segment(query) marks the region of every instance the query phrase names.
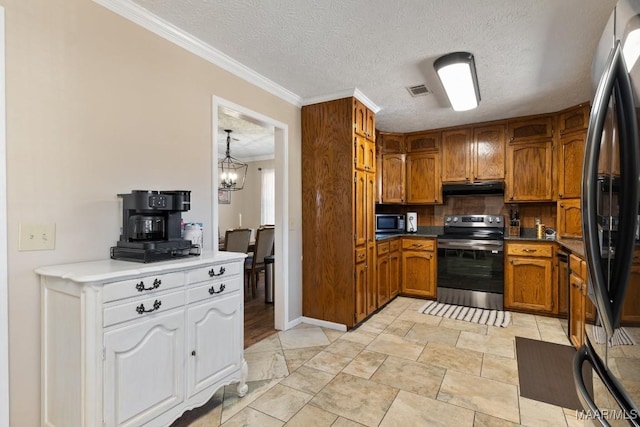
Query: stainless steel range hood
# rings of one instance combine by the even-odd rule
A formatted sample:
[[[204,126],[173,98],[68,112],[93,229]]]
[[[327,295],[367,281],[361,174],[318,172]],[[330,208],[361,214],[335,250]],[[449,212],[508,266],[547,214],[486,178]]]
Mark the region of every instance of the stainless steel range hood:
[[[491,195],[504,194],[504,181],[487,181],[489,182],[465,183],[443,183],[442,188],[443,196],[474,195]]]

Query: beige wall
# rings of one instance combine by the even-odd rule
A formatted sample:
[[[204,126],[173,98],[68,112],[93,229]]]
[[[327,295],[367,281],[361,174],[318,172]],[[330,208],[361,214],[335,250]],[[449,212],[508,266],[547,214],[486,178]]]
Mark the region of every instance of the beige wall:
[[[40,314],[39,283],[33,268],[44,265],[105,258],[119,235],[120,210],[116,194],[137,189],[192,190],[192,210],[184,215],[187,221],[204,220],[206,229],[205,240],[211,242],[212,194],[217,194],[211,185],[211,140],[212,94],[289,125],[290,214],[300,218],[300,109],[249,84],[122,18],[89,0],[0,0],[6,14],[7,154],[8,203],[10,416],[11,426],[39,426],[40,390]],[[18,252],[18,227],[20,222],[52,222],[56,224],[56,247],[54,251]],[[301,235],[298,222],[287,232],[292,259],[300,259]],[[288,272],[295,296],[300,297],[300,264],[295,262]]]

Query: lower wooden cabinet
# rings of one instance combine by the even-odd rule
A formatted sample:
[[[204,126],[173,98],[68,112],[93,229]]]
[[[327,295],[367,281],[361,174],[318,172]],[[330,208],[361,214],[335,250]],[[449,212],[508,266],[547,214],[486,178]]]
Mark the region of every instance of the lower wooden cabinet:
[[[377,264],[376,268],[377,282],[377,297],[378,307],[382,306],[398,295],[400,293],[401,271],[400,238],[395,238],[377,244]]]
[[[389,279],[390,299],[395,297],[401,292],[402,268],[401,245],[401,239],[395,239],[390,242],[389,257]]]
[[[505,309],[538,313],[554,314],[558,312],[556,299],[557,293],[557,282],[554,278],[554,243],[531,242],[513,243],[506,244],[504,305]]]
[[[436,243],[435,239],[402,238],[402,293],[409,296],[413,296],[435,298],[436,294],[436,280],[437,266]]]
[[[626,292],[625,299],[622,311],[622,315],[621,322],[626,325],[633,325],[635,326],[640,325],[640,265],[636,264],[634,258],[634,264],[631,269],[629,281],[629,285]]]
[[[586,262],[572,253],[569,258],[570,271],[569,286],[569,335],[571,343],[577,348],[580,348],[584,342],[585,330],[585,326],[587,318],[587,306],[593,307],[587,295],[586,268]]]

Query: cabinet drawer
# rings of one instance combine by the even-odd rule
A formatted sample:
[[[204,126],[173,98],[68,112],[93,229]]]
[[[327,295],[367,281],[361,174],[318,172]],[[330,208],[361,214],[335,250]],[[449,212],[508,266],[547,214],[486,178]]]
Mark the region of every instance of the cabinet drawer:
[[[204,281],[224,279],[228,277],[240,274],[243,263],[241,262],[234,262],[232,263],[218,264],[187,271],[187,283],[196,283]]]
[[[406,239],[402,239],[402,250],[414,250],[431,251],[435,251],[435,240],[426,240]]]
[[[104,327],[135,319],[143,318],[152,314],[164,312],[184,305],[184,299],[185,295],[183,289],[176,292],[132,299],[129,301],[119,304],[114,304],[104,309],[103,322]]]
[[[569,259],[569,263],[571,271],[575,274],[582,278],[584,278],[582,271],[583,269],[582,265],[584,262],[581,258],[573,254],[570,254]]]
[[[526,256],[545,257],[553,257],[553,249],[552,245],[546,245],[519,243],[509,243],[507,246],[507,254],[510,255]]]
[[[124,281],[110,283],[103,286],[103,300],[105,303],[131,297],[142,296],[152,293],[164,291],[184,285],[184,272],[177,272],[175,273],[163,274],[132,279]]]
[[[192,287],[187,290],[187,303],[191,303],[212,298],[219,296],[228,294],[239,290],[242,285],[243,277],[238,276],[225,280],[219,280],[211,281],[208,283]]]
[[[378,243],[377,246],[377,255],[379,256],[383,255],[388,254],[388,253],[390,249],[389,242],[386,242],[382,243]]]
[[[366,248],[356,248],[355,253],[355,262],[358,263],[363,262],[366,260],[366,256],[367,252]]]
[[[395,239],[389,242],[390,253],[391,252],[392,252],[400,250],[401,244],[400,240],[399,239]]]

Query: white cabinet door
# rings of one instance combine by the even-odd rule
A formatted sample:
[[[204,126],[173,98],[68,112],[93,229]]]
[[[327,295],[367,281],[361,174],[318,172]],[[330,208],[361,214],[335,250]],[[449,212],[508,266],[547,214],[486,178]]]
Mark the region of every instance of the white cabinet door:
[[[243,362],[243,313],[241,293],[234,293],[233,295],[217,297],[203,304],[190,306],[187,313],[188,344],[187,353],[189,354],[187,395],[189,397],[214,384],[230,374],[237,372]]]
[[[105,359],[104,366],[104,419],[106,426],[126,426],[141,425],[184,401],[184,310],[178,310],[170,313],[153,315],[144,320],[133,322],[121,328],[114,329],[104,334]]]

